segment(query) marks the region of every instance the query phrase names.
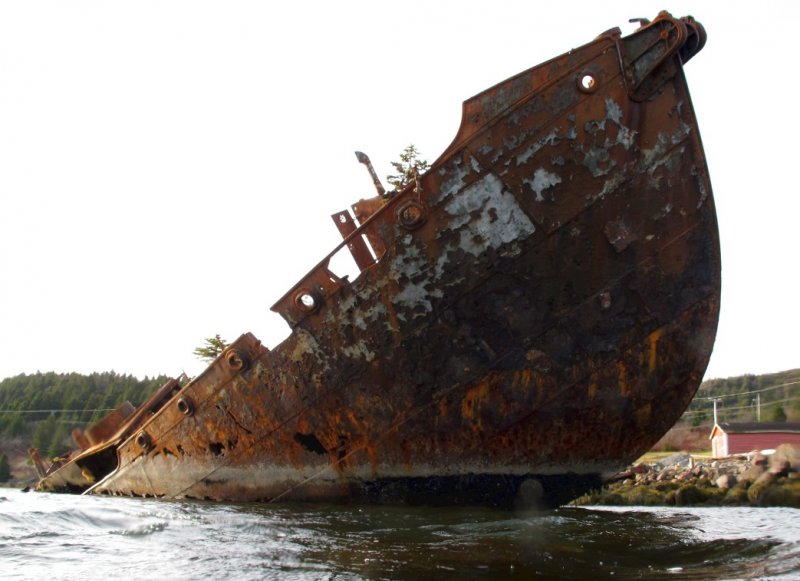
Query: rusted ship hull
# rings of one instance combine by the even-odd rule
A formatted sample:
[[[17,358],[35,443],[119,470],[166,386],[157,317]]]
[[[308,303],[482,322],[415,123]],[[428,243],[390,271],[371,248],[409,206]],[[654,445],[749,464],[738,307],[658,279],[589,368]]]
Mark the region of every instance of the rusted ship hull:
[[[418,181],[398,193],[354,205],[355,221],[347,211],[334,216],[347,239],[272,307],[294,328],[290,337],[270,351],[249,334],[240,337],[202,374],[166,398],[101,445],[84,449],[69,462],[85,469],[69,488],[104,494],[247,501],[364,499],[385,502],[473,503],[507,505],[522,500],[558,505],[638,457],[672,426],[693,397],[707,366],[716,332],[720,287],[720,253],[715,213],[703,150],[681,66],[703,46],[704,32],[696,22],[663,14],[627,38],[612,29],[590,43],[505,81],[465,102],[462,124],[452,144]],[[351,282],[328,268],[332,254],[351,251],[362,272]],[[66,489],[53,473],[40,481],[41,490]]]

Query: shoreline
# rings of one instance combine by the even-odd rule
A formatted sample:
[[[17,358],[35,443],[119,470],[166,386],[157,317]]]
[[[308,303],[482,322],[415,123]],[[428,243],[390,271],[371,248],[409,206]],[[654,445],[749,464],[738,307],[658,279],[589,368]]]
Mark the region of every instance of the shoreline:
[[[610,479],[600,490],[590,492],[572,501],[569,505],[578,506],[604,505],[615,506],[749,506],[756,507],[779,506],[800,508],[800,446],[783,444],[767,455],[756,450],[747,455],[718,459],[698,459],[685,452],[678,453],[658,461],[637,464]]]

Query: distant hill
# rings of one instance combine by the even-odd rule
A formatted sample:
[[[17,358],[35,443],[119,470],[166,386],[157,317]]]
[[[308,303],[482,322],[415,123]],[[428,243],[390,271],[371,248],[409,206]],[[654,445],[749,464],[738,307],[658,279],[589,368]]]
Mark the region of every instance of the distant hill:
[[[126,401],[138,406],[169,378],[163,376],[140,379],[111,371],[86,375],[75,373],[64,374],[50,373],[23,374],[0,381],[0,457],[5,453],[12,462],[12,470],[23,462],[29,447],[38,447],[44,456],[57,456],[74,447],[70,434],[73,427],[90,425]],[[777,373],[761,375],[747,375],[704,381],[696,397],[673,429],[657,445],[655,449],[702,449],[709,446],[707,439],[713,424],[713,406],[716,399],[719,421],[800,421],[800,368]]]
[[[713,379],[703,382],[695,398],[681,420],[696,424],[713,422],[714,400],[717,400],[717,412],[719,421],[791,421],[800,420],[800,368],[776,373],[760,375],[751,374],[721,379]]]
[[[750,374],[720,379],[711,379],[702,383],[696,396],[678,422],[653,449],[659,450],[711,450],[708,438],[714,423],[714,401],[716,400],[718,422],[749,422],[800,421],[800,368],[775,373],[759,375]]]
[[[29,447],[39,448],[44,456],[57,456],[74,447],[70,434],[73,427],[90,425],[126,401],[138,406],[169,378],[163,376],[143,379],[110,371],[86,375],[75,373],[64,374],[51,372],[45,373],[23,374],[0,381],[0,458],[4,453],[12,460],[26,455]]]

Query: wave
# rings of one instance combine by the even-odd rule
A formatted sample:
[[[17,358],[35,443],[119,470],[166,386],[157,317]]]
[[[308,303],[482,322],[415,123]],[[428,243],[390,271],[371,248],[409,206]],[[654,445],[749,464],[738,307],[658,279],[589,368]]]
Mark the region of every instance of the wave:
[[[504,576],[584,579],[613,578],[750,579],[792,577],[800,568],[800,513],[795,509],[694,509],[566,508],[538,513],[514,513],[482,509],[288,504],[284,505],[235,504],[67,496],[38,494],[26,495],[10,493],[0,509],[0,551],[5,577],[20,579],[39,578],[100,579],[133,576],[142,579],[234,578],[239,579],[289,578],[340,578],[344,579],[465,577],[489,579]],[[7,574],[5,563],[11,563],[12,574]]]

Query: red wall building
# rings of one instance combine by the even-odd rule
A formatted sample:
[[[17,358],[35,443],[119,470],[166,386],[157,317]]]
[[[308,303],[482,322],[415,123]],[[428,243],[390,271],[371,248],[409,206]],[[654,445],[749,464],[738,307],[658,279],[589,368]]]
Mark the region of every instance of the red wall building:
[[[723,458],[730,455],[743,454],[756,450],[765,450],[774,449],[781,444],[787,443],[800,445],[800,422],[753,422],[749,423],[724,423],[716,424],[712,430],[710,437],[712,448],[712,457],[717,458]]]

